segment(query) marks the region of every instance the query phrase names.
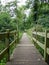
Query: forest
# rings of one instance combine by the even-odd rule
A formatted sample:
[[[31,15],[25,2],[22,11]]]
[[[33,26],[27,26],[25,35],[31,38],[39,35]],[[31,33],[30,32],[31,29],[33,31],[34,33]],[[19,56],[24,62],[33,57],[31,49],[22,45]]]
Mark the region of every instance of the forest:
[[[1,0],[0,1],[0,33],[6,32],[8,28],[10,31],[16,30],[19,34],[18,34],[20,38],[21,38],[21,37],[23,33],[23,32],[27,32],[30,36],[31,35],[32,38],[31,32],[32,34],[32,30],[36,30],[36,28],[38,32],[39,31],[49,30],[49,0],[27,0],[25,1],[25,5],[19,6],[18,5],[19,1],[17,0],[15,0],[11,2],[6,3],[6,5],[3,5],[1,2]],[[5,39],[1,39],[0,42],[0,52],[4,49],[6,44],[2,44],[5,43]],[[5,65],[6,64],[2,64],[3,62],[7,62],[6,61],[5,57],[4,59],[0,61],[0,63],[1,61],[1,65]],[[13,41],[13,37],[10,38],[10,43],[12,38]],[[29,10],[29,14],[28,12]]]
[[[36,0],[38,1],[35,0],[33,4],[33,1],[31,0],[27,0],[25,5],[24,5],[20,7],[17,6],[18,1],[16,0],[13,2],[8,2],[4,7],[1,3],[0,1],[0,30],[1,32],[6,30],[7,29],[14,30],[12,29],[17,29],[17,25],[20,31],[24,31],[24,29],[28,29],[33,27],[36,26],[36,22],[37,24],[37,28],[39,26],[45,28],[49,28],[49,2],[47,2],[47,0],[46,1],[40,0],[42,1]],[[27,10],[30,9],[30,11],[28,15],[28,17],[25,12]]]

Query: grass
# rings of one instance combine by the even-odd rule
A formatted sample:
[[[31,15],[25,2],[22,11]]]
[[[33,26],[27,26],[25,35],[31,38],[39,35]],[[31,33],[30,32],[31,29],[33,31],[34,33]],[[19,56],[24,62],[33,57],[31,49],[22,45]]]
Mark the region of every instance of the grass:
[[[23,32],[19,32],[19,39],[21,39]]]
[[[27,30],[27,34],[29,34],[32,38],[32,28]]]
[[[0,65],[7,65],[4,63],[0,63]]]

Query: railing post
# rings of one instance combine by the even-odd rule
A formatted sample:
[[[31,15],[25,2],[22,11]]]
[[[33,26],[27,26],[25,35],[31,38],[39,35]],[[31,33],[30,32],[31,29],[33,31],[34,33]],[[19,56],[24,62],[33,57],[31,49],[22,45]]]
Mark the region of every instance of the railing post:
[[[37,42],[37,23],[35,27],[36,35],[36,44]]]
[[[44,58],[46,62],[47,59],[47,30],[45,30],[45,40],[44,51]]]
[[[7,52],[8,56],[7,60],[10,61],[10,52],[9,43],[10,45],[9,38],[9,32],[10,34],[9,29],[6,30],[7,34],[6,39],[7,48],[8,48]]]
[[[15,47],[16,45],[16,31],[15,29],[14,37],[15,43]]]
[[[32,31],[32,41],[35,45],[35,43],[33,39],[34,35],[33,34],[34,31]]]
[[[17,31],[17,44],[19,41],[19,31]]]

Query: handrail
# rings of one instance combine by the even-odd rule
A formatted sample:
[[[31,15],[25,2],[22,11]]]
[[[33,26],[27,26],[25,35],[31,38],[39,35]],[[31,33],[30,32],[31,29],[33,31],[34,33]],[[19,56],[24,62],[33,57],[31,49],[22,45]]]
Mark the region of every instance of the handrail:
[[[15,43],[16,45],[16,38],[17,40],[16,35],[17,34],[16,30],[10,32],[9,30],[6,32],[4,32],[0,33],[0,39],[5,38],[6,38],[7,47],[2,51],[1,50],[0,56],[0,60],[3,59],[4,56],[7,52],[8,56],[8,62],[10,59],[10,52],[9,54],[10,46],[11,46]],[[9,36],[13,34],[14,35],[14,39],[10,44],[9,41]]]
[[[36,31],[32,32],[33,36],[34,43],[35,41],[38,45],[39,46],[44,50],[44,58],[46,62],[47,59],[47,53],[49,56],[49,47],[47,47],[48,45],[48,41],[47,41],[49,38],[49,31],[48,33],[45,29],[45,32],[38,32]],[[44,44],[37,40],[38,39],[37,35],[45,38]],[[35,34],[36,37],[34,37]],[[37,38],[37,39],[36,40],[36,38]]]
[[[37,39],[37,42],[35,38],[32,39],[44,50],[45,46],[45,45],[38,41]],[[49,54],[49,48],[47,48],[47,54]]]
[[[35,38],[32,39],[43,49],[44,49],[44,44],[43,44],[37,40],[37,42]]]
[[[4,49],[0,54],[0,61],[2,59],[7,52],[8,48],[8,47]]]
[[[45,37],[45,33],[43,32],[37,32],[37,35],[44,37]],[[36,35],[36,32],[34,32],[32,33]]]
[[[44,37],[45,37],[45,32],[37,32],[37,35]],[[49,38],[49,33],[47,33],[47,38]],[[34,31],[35,32],[31,32],[36,35],[36,32]]]
[[[3,32],[1,33],[0,31],[0,39],[5,38],[7,36],[8,32]],[[16,30],[9,32],[10,35],[14,35],[12,34],[16,33]]]

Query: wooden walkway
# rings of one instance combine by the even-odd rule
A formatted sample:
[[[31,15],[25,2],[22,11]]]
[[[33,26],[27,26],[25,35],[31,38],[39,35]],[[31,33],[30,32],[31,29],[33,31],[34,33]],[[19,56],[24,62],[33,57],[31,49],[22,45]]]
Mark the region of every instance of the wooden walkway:
[[[20,44],[18,44],[18,45],[14,51],[12,57],[11,55],[11,59],[10,62],[9,62],[5,65],[47,65],[47,63],[46,63],[41,55],[35,47],[31,42],[26,33],[24,33],[21,40],[20,39]]]

